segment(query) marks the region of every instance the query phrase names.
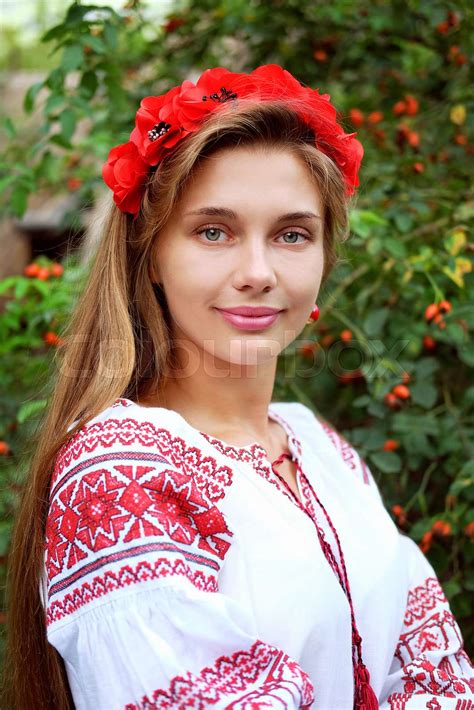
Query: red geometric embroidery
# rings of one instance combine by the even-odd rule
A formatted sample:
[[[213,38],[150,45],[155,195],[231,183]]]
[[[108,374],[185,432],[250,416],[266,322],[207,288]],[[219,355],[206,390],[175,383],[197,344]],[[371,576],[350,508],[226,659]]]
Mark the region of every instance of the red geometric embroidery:
[[[182,710],[189,708],[201,710],[229,699],[224,706],[230,710],[252,708],[256,710],[270,707],[289,708],[310,708],[314,701],[314,688],[310,678],[297,662],[278,649],[257,640],[248,651],[238,651],[229,656],[222,656],[217,659],[213,666],[202,669],[199,674],[187,673],[172,679],[168,688],[155,690],[151,697],[145,696],[139,701],[127,704],[124,710],[167,710],[171,708]],[[264,672],[266,674],[255,690],[250,689]],[[231,701],[230,696],[239,695],[237,700]]]
[[[117,589],[126,587],[134,584],[178,575],[189,578],[194,586],[203,591],[212,592],[217,592],[217,583],[215,574],[210,574],[206,576],[202,570],[198,569],[190,576],[190,568],[184,561],[178,558],[173,561],[168,558],[158,558],[150,562],[142,559],[134,568],[130,563],[116,571],[110,570],[75,588],[59,600],[49,603],[47,611],[47,621],[48,625],[76,611],[89,602]],[[65,584],[59,584],[50,591],[51,596],[62,587],[70,586],[70,580]],[[126,558],[129,559],[136,550],[126,550]],[[144,545],[137,549],[141,552],[147,552],[150,548],[143,549]]]
[[[120,540],[125,543],[152,535],[162,536],[167,535],[172,540],[189,545],[200,535],[204,536],[198,543],[199,547],[223,559],[230,543],[214,537],[220,533],[229,533],[224,518],[215,505],[210,507],[191,477],[170,469],[158,470],[153,466],[128,466],[114,464],[111,471],[102,467],[85,473],[62,490],[51,505],[46,528],[47,566],[49,580],[86,557],[88,550],[95,552],[117,545]],[[94,458],[84,464],[89,468],[94,465]]]
[[[409,591],[407,601],[407,606],[404,619],[404,625],[407,629],[416,622],[424,618],[430,610],[434,609],[439,604],[447,603],[447,599],[443,590],[437,578],[433,577],[428,577],[423,583]]]
[[[407,607],[404,619],[404,631],[401,635],[394,655],[398,660],[402,668],[403,692],[394,693],[388,697],[391,710],[404,710],[409,699],[420,694],[426,696],[422,705],[430,710],[438,708],[438,696],[453,697],[474,693],[474,678],[462,677],[463,665],[467,655],[462,647],[463,641],[458,625],[450,610],[448,601],[437,579],[429,576],[419,585],[410,590],[407,597]],[[443,656],[436,666],[428,659],[438,657],[440,651],[449,654],[453,645],[461,650],[447,657]],[[459,669],[454,669],[453,662],[457,662]],[[472,668],[470,661],[468,665]]]
[[[408,701],[413,700],[413,695],[404,693],[394,693],[388,697],[388,699],[390,710],[406,710]],[[411,704],[411,709],[416,710],[421,709],[421,706],[430,709],[435,708],[439,708],[442,710],[443,707],[436,698],[432,697],[425,702],[424,698],[420,701],[417,697],[416,705]],[[461,699],[456,702],[454,710],[474,710],[474,702],[470,700]],[[421,702],[426,703],[422,706]]]
[[[161,554],[158,560],[148,560],[147,564],[155,563],[153,578],[173,573],[184,575],[199,589],[217,591],[217,574],[234,537],[216,503],[225,495],[225,488],[232,483],[232,468],[218,465],[214,457],[204,456],[198,448],[186,446],[184,440],[145,421],[108,419],[82,428],[61,450],[56,460],[51,490],[51,501],[46,525],[45,558],[49,595],[49,619],[55,619],[110,590],[139,579],[135,574],[123,575],[124,568],[113,570],[105,577],[84,578],[105,566],[132,558],[140,552]],[[64,598],[52,601],[53,594],[68,592]],[[132,445],[129,450],[117,449],[117,444]],[[107,449],[114,445],[114,450],[94,453],[99,447]]]
[[[420,625],[400,635],[400,639],[395,654],[402,664],[404,659],[413,658],[417,657],[421,653],[429,652],[435,650],[439,650],[446,651],[454,636],[462,645],[462,638],[457,624],[451,612],[445,609],[441,609],[425,619]]]
[[[51,483],[52,498],[57,481],[62,479],[64,471],[76,460],[87,454],[92,453],[99,447],[106,448],[119,444],[138,447],[151,448],[173,467],[194,476],[196,482],[210,500],[215,502],[225,497],[225,488],[231,485],[233,471],[227,466],[218,466],[214,458],[207,456],[197,447],[189,447],[181,437],[174,437],[169,430],[158,427],[148,421],[141,422],[132,418],[120,419],[107,418],[107,420],[84,426],[63,445],[57,455]]]

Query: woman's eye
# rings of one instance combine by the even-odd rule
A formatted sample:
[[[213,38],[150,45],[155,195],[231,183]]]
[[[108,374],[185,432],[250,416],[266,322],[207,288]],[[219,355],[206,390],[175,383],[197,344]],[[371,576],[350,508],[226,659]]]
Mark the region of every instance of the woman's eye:
[[[300,232],[296,231],[289,231],[280,236],[285,237],[289,235],[293,237],[299,237],[297,236],[303,237],[306,241],[310,241],[310,240],[309,236]],[[295,239],[290,240],[292,241],[288,241],[285,243],[297,243]]]
[[[206,239],[209,241],[213,241],[214,242],[218,240],[219,233],[225,233],[222,229],[214,227],[207,227],[197,232],[198,235],[204,234]],[[209,239],[206,238],[209,237]]]

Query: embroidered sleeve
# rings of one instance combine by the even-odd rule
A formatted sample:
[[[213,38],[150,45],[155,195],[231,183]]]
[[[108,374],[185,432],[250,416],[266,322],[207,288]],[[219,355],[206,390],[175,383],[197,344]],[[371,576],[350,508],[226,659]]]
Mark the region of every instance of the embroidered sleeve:
[[[249,610],[219,590],[219,574],[235,536],[218,505],[231,485],[233,472],[165,428],[157,428],[152,422],[117,417],[91,423],[75,434],[58,455],[52,480],[45,549],[45,604],[48,640],[63,657],[77,710],[151,710],[157,708],[247,708],[252,707],[309,708],[313,702],[313,686],[307,673],[283,650],[260,638]]]
[[[391,665],[380,698],[380,710],[474,710],[474,667],[463,647],[463,641],[460,629],[452,613],[447,599],[431,565],[414,541],[402,534],[401,541],[406,546],[410,569],[410,585],[407,591],[406,606],[402,627]]]

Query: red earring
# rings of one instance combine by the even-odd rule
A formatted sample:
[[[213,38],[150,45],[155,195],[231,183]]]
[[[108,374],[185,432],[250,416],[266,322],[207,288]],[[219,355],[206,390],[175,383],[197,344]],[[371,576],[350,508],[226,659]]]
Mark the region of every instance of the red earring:
[[[315,304],[312,310],[309,318],[305,324],[309,324],[318,320],[320,314],[320,310],[317,304]]]

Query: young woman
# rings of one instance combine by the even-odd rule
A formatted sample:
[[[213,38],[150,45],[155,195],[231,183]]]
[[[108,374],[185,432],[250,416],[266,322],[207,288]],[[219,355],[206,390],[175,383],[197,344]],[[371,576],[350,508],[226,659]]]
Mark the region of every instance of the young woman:
[[[332,427],[299,402],[272,402],[278,355],[299,336],[309,318],[317,318],[317,294],[337,261],[337,243],[347,235],[349,199],[358,185],[361,144],[339,126],[328,96],[304,86],[278,65],[265,65],[246,75],[219,68],[205,71],[195,85],[187,81],[162,96],[143,99],[130,140],[111,151],[103,174],[115,198],[86,288],[72,320],[54,394],[43,428],[18,520],[12,549],[10,631],[7,679],[9,708],[102,710],[168,708],[286,708],[416,710],[423,708],[467,710],[473,706],[474,669],[464,649],[461,634],[432,567],[412,539],[399,533],[387,512],[371,473],[357,453]]]

